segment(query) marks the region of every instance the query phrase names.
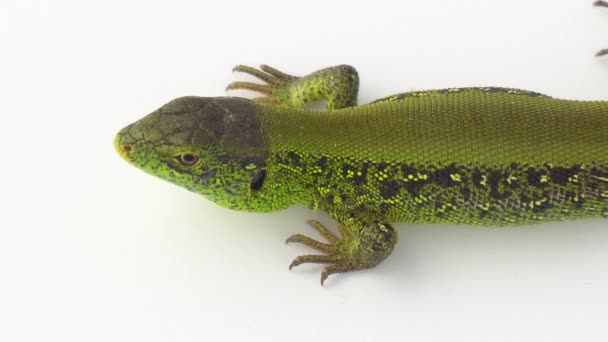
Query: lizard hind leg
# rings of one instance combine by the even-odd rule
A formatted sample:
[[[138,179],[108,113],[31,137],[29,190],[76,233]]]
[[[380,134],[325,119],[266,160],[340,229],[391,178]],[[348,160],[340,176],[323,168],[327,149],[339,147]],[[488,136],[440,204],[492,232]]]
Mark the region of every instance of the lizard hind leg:
[[[267,95],[253,100],[258,103],[268,103],[291,107],[303,107],[324,100],[328,110],[332,110],[356,106],[359,86],[359,80],[357,72],[352,66],[342,65],[322,69],[302,77],[293,76],[266,65],[261,65],[259,69],[242,65],[238,65],[232,70],[254,76],[267,84],[260,84],[249,82],[234,82],[229,84],[226,90],[244,89],[258,92]]]
[[[608,1],[600,0],[598,0],[593,3],[594,6],[603,7],[608,7]],[[608,55],[608,49],[603,49],[601,50],[600,50],[594,55],[598,57]]]
[[[323,243],[299,234],[293,235],[287,239],[286,243],[297,242],[320,251],[326,255],[305,255],[296,257],[289,266],[290,271],[293,267],[306,263],[332,264],[323,269],[321,277],[321,286],[331,274],[340,273],[371,268],[382,262],[392,251],[397,241],[397,233],[391,225],[376,221],[364,224],[349,221],[348,225],[338,224],[338,228],[340,232],[340,237],[335,235],[317,221],[312,220],[307,222],[320,233],[329,243]]]

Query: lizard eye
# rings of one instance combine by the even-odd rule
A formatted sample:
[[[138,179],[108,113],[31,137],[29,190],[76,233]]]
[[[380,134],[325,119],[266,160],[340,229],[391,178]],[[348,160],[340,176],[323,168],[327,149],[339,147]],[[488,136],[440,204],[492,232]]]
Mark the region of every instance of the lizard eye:
[[[191,153],[185,153],[178,155],[176,158],[178,162],[185,166],[191,166],[195,164],[199,159],[199,157]]]

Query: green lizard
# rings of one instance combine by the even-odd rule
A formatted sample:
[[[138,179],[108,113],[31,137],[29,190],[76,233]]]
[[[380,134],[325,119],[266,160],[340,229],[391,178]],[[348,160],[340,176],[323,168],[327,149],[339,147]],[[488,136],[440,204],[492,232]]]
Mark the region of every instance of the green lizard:
[[[267,66],[257,69],[238,65],[235,70],[253,75],[267,84],[234,82],[227,89],[250,89],[266,95],[253,100],[231,97],[180,97],[120,131],[115,139],[115,147],[123,158],[147,172],[203,195],[221,205],[233,209],[268,213],[302,203],[325,211],[338,221],[339,237],[315,220],[309,222],[328,241],[320,242],[299,234],[288,237],[287,242],[301,243],[320,251],[321,255],[298,256],[289,268],[305,263],[329,263],[322,272],[321,283],[331,274],[375,267],[391,253],[397,242],[397,233],[392,223],[454,223],[487,226],[521,225],[562,219],[605,217],[608,212],[608,102],[561,100],[530,91],[494,87],[460,88],[409,92],[390,96],[357,107],[358,75],[353,67],[342,65],[321,70],[304,77],[294,77]],[[302,107],[321,100],[326,100],[327,112],[308,110]]]

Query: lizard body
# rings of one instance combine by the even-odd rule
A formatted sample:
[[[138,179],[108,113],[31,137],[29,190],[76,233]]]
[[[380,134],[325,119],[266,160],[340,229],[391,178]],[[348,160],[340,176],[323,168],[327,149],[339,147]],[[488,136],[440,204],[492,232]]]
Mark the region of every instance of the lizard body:
[[[308,262],[332,264],[323,270],[322,283],[329,274],[373,267],[389,256],[397,241],[397,233],[390,223],[456,223],[499,226],[536,223],[562,219],[604,217],[608,212],[608,102],[563,100],[524,90],[491,87],[481,88],[457,88],[397,94],[357,107],[358,75],[352,67],[340,66],[324,69],[304,77],[293,77],[266,66],[259,70],[239,65],[235,70],[249,73],[265,81],[268,85],[240,82],[230,84],[229,89],[252,89],[267,95],[259,99],[185,97],[176,99],[120,132],[115,141],[118,152],[130,162],[148,172],[204,195],[219,204],[233,209],[264,212],[283,209],[295,204],[304,204],[327,212],[339,222],[340,238],[315,221],[310,222],[329,242],[322,243],[298,234],[289,238],[287,242],[300,242],[321,251],[326,255],[309,255],[296,258],[289,268]],[[326,100],[329,112],[312,111],[302,107],[319,100]]]

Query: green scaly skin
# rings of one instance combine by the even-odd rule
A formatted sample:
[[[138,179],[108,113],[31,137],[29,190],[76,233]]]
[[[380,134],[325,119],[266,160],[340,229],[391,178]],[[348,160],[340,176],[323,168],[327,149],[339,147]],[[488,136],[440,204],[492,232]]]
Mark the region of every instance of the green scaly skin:
[[[488,226],[520,225],[566,219],[604,217],[608,214],[608,102],[563,100],[528,91],[494,87],[441,89],[392,95],[362,106],[356,106],[359,79],[353,67],[342,65],[321,70],[304,77],[295,77],[266,66],[256,69],[240,65],[234,69],[255,76],[268,84],[234,82],[227,89],[251,89],[267,95],[258,99],[185,97],[176,99],[119,132],[114,143],[122,157],[145,171],[205,196],[227,208],[260,212],[280,210],[296,204],[305,204],[328,213],[338,221],[339,238],[318,222],[309,222],[327,241],[323,243],[298,234],[288,238],[286,242],[299,242],[321,251],[323,255],[307,255],[296,258],[289,268],[305,263],[330,263],[322,272],[321,283],[331,274],[374,267],[390,254],[397,242],[397,233],[390,223],[457,223]],[[320,100],[326,100],[329,112],[312,111],[301,108]]]

